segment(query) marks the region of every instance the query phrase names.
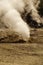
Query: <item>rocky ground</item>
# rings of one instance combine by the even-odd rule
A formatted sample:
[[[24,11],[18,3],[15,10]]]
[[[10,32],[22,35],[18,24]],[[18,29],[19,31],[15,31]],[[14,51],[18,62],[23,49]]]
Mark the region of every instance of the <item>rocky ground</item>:
[[[41,29],[31,29],[31,40],[29,42],[25,43],[0,43],[0,65],[43,65],[43,28]],[[1,38],[0,40],[1,42]]]

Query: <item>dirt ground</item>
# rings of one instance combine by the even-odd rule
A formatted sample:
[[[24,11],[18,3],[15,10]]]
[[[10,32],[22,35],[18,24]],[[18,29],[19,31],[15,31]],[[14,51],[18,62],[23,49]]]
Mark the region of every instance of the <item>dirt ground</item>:
[[[32,29],[31,32],[32,32],[31,35],[31,41],[30,41],[27,43],[0,43],[0,65],[43,65],[43,29]]]

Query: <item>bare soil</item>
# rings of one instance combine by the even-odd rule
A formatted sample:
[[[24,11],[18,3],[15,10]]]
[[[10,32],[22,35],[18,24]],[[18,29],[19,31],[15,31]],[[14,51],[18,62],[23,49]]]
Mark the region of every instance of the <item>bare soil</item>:
[[[29,42],[25,43],[0,43],[0,65],[43,65],[43,28],[41,29],[31,29],[31,38]]]

